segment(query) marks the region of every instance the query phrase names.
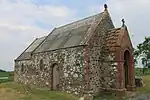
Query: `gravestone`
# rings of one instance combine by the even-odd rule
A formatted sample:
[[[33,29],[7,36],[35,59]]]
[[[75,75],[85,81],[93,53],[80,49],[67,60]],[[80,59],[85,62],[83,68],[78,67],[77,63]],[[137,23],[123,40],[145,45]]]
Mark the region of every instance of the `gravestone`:
[[[135,83],[136,87],[142,87],[143,85],[143,78],[140,76],[135,76]]]

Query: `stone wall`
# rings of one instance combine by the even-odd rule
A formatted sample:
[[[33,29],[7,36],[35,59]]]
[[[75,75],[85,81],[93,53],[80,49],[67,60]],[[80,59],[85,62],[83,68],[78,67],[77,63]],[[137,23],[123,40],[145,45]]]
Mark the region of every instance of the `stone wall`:
[[[26,84],[38,87],[46,87],[50,89],[52,89],[52,68],[53,64],[57,64],[59,66],[60,74],[60,79],[59,90],[65,91],[69,93],[72,93],[78,95],[78,94],[82,95],[85,87],[84,72],[84,64],[85,66],[84,57],[84,47],[82,46],[78,46],[80,47],[61,49],[53,51],[46,52],[40,53],[36,53],[32,55],[32,59],[30,60],[20,61],[16,61],[15,64],[15,81]],[[42,65],[40,64],[41,60],[43,60],[43,64]]]
[[[114,28],[114,26],[109,15],[110,14],[106,14],[101,21],[97,27],[97,28],[91,38],[89,42],[89,77],[90,75],[89,80],[90,90],[92,90],[94,94],[97,93],[103,89],[108,89],[115,88],[116,83],[115,85],[116,71],[117,63],[113,61],[115,61],[115,54],[108,50],[110,49],[106,47],[106,43],[107,35],[108,30]]]

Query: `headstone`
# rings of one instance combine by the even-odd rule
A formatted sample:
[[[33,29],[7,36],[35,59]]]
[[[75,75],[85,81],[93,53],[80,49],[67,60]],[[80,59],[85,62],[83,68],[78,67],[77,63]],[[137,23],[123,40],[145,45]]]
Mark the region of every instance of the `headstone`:
[[[140,76],[135,76],[135,83],[136,87],[142,87],[143,85],[143,78]]]

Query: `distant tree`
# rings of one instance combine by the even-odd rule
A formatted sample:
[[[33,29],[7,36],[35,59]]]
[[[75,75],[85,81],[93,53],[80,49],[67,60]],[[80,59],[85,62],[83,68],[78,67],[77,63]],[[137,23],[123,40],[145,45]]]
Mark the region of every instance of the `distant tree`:
[[[0,72],[7,72],[5,71],[0,69]]]
[[[134,58],[135,63],[137,63],[137,59],[141,58],[143,67],[143,75],[144,73],[146,68],[150,68],[150,35],[149,37],[145,37],[145,40],[136,47],[138,48],[134,50],[134,56],[135,60]]]
[[[139,62],[137,60],[138,56],[137,58],[138,53],[136,49],[134,47],[134,63],[135,65]]]

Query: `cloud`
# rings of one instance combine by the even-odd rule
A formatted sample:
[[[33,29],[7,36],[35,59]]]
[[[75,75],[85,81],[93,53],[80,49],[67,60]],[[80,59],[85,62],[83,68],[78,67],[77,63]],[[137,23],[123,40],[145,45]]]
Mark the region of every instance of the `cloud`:
[[[34,4],[35,0],[0,0],[0,56],[1,54],[0,61],[0,69],[11,70],[13,69],[13,60],[21,54],[22,52],[35,38],[47,35],[54,27],[59,26],[60,26],[69,22],[79,19],[79,16],[83,18],[83,16],[90,16],[94,14],[95,13],[99,13],[103,11],[103,4],[101,3],[98,4],[99,0],[93,0],[92,3],[82,4],[81,3],[78,9],[78,2],[74,1],[70,2],[74,7],[69,6],[66,1],[65,4],[58,3],[60,4],[58,5],[52,5],[55,3],[48,3],[39,5],[35,3]],[[144,37],[150,35],[149,31],[150,15],[150,1],[148,0],[104,0],[106,1],[104,2],[108,4],[109,11],[111,15],[113,21],[116,27],[120,27],[121,25],[121,19],[124,18],[128,27],[134,46],[135,46],[142,41],[143,41]]]
[[[104,3],[108,4],[108,8],[113,21],[116,27],[120,27],[121,25],[121,19],[124,18],[126,23],[125,23],[128,27],[129,32],[134,45],[134,47],[138,44],[143,41],[144,37],[150,35],[149,28],[150,19],[149,21],[150,15],[150,1],[148,0],[108,0]],[[99,4],[94,4],[96,5],[92,5],[88,8],[90,13],[96,12],[100,12],[100,9],[103,9],[103,5]]]
[[[142,42],[146,36],[150,36],[149,26],[150,22],[149,18],[150,18],[150,1],[148,0],[108,0],[104,3],[108,4],[108,8],[112,19],[116,27],[121,27],[121,19],[124,18],[125,20],[125,24],[127,25],[132,42],[134,47],[136,47],[136,45]],[[91,5],[93,6],[89,7],[89,12],[95,11],[97,12],[102,5],[97,5],[97,4],[95,5]],[[140,67],[143,65],[140,63],[137,65]]]
[[[126,24],[128,27],[130,34],[131,37],[134,45],[135,46],[141,42],[143,41],[145,36],[150,36],[149,27],[150,19],[149,21],[150,15],[150,8],[149,4],[150,6],[150,1],[148,0],[108,0],[107,2],[109,6],[111,14],[116,26],[119,27],[121,24],[121,18],[124,18],[126,22]]]
[[[19,56],[22,52],[35,38],[47,35],[54,27],[60,25],[69,21],[69,19],[73,18],[75,13],[74,11],[64,6],[45,5],[39,6],[36,5],[31,2],[33,0],[1,0],[0,3],[0,56],[1,54],[0,63],[0,69],[11,70],[13,69],[13,62],[15,58]]]

